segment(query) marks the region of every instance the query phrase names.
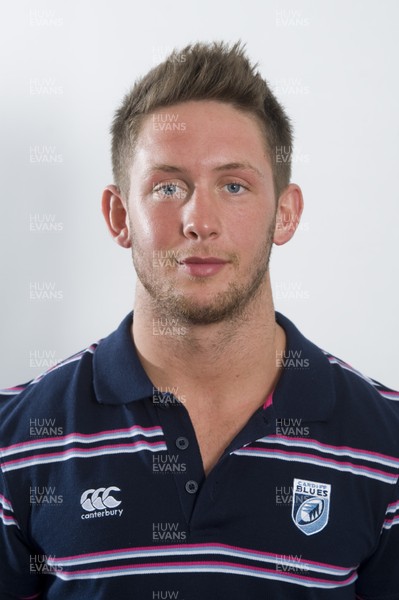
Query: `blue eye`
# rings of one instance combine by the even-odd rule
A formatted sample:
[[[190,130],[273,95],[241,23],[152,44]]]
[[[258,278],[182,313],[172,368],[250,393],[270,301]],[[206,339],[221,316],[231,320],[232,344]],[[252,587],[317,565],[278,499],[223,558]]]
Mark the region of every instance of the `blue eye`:
[[[163,185],[158,189],[162,190],[163,193],[168,196],[173,194],[176,193],[177,186],[175,184],[169,183],[164,185]]]
[[[243,185],[238,183],[232,182],[233,183],[226,184],[226,187],[229,189],[227,190],[233,194],[236,194],[243,190],[244,188],[244,186]]]
[[[154,195],[161,199],[170,198],[180,199],[184,199],[186,195],[186,190],[181,187],[178,183],[168,182],[154,186],[152,191]]]

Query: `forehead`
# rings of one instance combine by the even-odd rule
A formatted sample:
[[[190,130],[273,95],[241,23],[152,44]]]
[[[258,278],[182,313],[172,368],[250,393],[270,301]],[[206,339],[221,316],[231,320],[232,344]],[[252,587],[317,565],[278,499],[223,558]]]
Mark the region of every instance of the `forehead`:
[[[176,161],[193,166],[212,166],[217,163],[250,162],[255,163],[258,168],[270,166],[264,134],[261,125],[256,116],[238,109],[227,103],[206,100],[186,102],[158,109],[145,116],[142,122],[135,149],[134,163],[136,167],[140,165],[148,167],[151,163],[170,161],[171,157]]]

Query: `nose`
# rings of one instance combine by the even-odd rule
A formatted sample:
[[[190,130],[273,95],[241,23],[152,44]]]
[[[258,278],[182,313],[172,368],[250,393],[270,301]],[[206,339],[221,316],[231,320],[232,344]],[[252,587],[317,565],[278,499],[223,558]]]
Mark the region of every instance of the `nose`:
[[[218,205],[217,198],[212,196],[211,192],[195,190],[184,208],[183,217],[183,233],[185,237],[191,240],[203,241],[209,239],[216,238],[220,235],[221,229],[221,220],[218,211]]]

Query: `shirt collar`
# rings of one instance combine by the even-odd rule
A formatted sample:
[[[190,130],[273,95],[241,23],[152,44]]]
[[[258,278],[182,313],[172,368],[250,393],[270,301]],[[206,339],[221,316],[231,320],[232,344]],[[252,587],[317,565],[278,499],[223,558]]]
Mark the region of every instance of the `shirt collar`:
[[[276,357],[283,362],[284,369],[273,393],[273,405],[277,418],[301,419],[307,421],[327,421],[333,410],[335,403],[335,389],[332,370],[328,359],[325,353],[302,334],[291,321],[276,311],[276,321],[286,332],[286,349],[282,356]]]
[[[327,357],[318,347],[304,337],[289,319],[276,311],[276,321],[285,330],[287,343],[285,352],[276,358],[284,368],[273,394],[273,407],[277,418],[300,418],[307,421],[326,421],[334,408],[335,395],[331,369]],[[154,387],[141,365],[135,346],[131,337],[131,328],[133,312],[126,316],[117,329],[107,337],[101,340],[94,353],[93,362],[93,383],[97,401],[102,404],[124,404],[153,397]]]
[[[93,381],[96,398],[100,404],[124,404],[153,396],[153,385],[142,366],[137,354],[137,351],[131,336],[131,329],[133,312],[130,312],[123,320],[117,329],[107,337],[101,340],[94,353],[93,360]]]

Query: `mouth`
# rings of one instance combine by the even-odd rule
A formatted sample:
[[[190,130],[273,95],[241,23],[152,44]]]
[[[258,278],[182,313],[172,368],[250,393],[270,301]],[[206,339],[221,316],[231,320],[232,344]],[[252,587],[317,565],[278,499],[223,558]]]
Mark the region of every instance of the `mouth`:
[[[205,258],[193,256],[195,257],[189,257],[180,261],[178,261],[182,264],[225,264],[227,261],[214,257],[203,257]]]
[[[190,275],[196,277],[207,277],[215,274],[222,270],[223,268],[228,262],[222,259],[215,257],[204,257],[192,256],[194,257],[189,257],[182,260],[177,263]]]

